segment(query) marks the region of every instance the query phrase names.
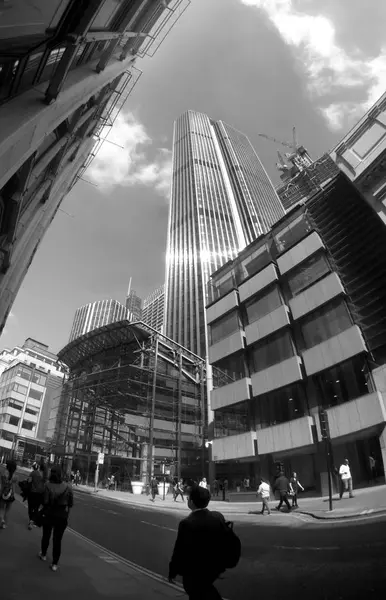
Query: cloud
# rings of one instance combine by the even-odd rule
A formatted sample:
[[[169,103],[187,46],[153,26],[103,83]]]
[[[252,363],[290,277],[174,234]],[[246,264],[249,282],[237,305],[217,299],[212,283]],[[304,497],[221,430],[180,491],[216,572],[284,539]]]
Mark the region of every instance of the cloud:
[[[169,198],[172,159],[171,158],[171,151],[165,148],[154,148],[153,143],[142,123],[137,120],[132,113],[121,113],[117,116],[113,128],[104,128],[101,133],[101,138],[107,138],[98,151],[87,172],[88,177],[106,192],[116,185],[126,186],[143,185],[151,187],[161,195]],[[153,158],[148,158],[151,153]]]
[[[308,88],[331,129],[338,129],[362,115],[382,94],[386,87],[386,44],[382,49],[380,55],[374,58],[364,57],[358,49],[350,54],[337,43],[334,24],[326,17],[322,15],[307,14],[306,9],[295,8],[292,0],[241,0],[242,4],[260,9],[278,31],[284,42],[293,48],[308,77]],[[366,89],[366,99],[356,103],[351,100],[353,89],[359,91]],[[330,94],[342,96],[342,101],[332,102],[327,99]],[[303,2],[304,7],[308,4]]]

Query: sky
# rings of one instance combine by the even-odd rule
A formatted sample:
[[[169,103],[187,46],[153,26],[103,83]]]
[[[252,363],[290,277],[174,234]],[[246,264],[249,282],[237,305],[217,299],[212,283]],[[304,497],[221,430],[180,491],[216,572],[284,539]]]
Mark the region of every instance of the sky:
[[[291,140],[292,126],[296,126],[299,140],[315,158],[332,148],[386,89],[386,44],[384,34],[386,3],[376,0],[366,0],[366,11],[362,0],[192,0],[191,4],[153,57],[139,60],[136,65],[143,73],[112,128],[105,132],[114,144],[106,142],[83,177],[66,198],[38,250],[14,304],[0,342],[0,348],[12,347],[31,337],[47,344],[55,353],[67,343],[75,311],[82,304],[111,297],[124,302],[129,280],[139,295],[145,296],[164,282],[166,241],[170,187],[173,121],[187,109],[204,112],[214,119],[221,119],[248,135],[275,185],[280,181],[275,166],[278,146],[258,136],[261,132],[284,141]]]

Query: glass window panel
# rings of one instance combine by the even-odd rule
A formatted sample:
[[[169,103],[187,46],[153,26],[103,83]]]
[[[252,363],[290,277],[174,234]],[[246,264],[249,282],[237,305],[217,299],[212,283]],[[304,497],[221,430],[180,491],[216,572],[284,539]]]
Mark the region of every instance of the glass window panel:
[[[286,332],[272,336],[262,344],[255,347],[252,351],[252,366],[253,372],[258,372],[271,366],[287,359],[294,355],[294,348],[290,334],[287,330]]]
[[[40,400],[42,397],[42,392],[35,390],[31,388],[29,392],[29,397],[34,399],[36,400]]]
[[[363,357],[357,357],[327,370],[313,378],[321,395],[320,402],[325,408],[338,405],[343,403],[368,394],[374,391],[374,386],[370,371],[366,361]]]
[[[290,292],[293,297],[297,295],[331,271],[330,267],[325,256],[322,253],[311,257],[300,265],[287,279]]]
[[[306,349],[310,348],[325,341],[326,340],[339,334],[352,326],[352,322],[347,308],[345,303],[341,301],[316,311],[302,323],[301,328]]]
[[[248,414],[248,402],[242,402],[242,403],[214,411],[215,438],[218,438],[246,432],[250,430]]]
[[[305,213],[296,218],[288,225],[275,234],[274,239],[279,252],[284,251],[306,236],[313,228]]]
[[[300,418],[308,414],[308,406],[305,392],[303,386],[299,385],[293,385],[281,389],[261,396],[254,401],[255,419],[256,429],[272,426],[295,419]]]
[[[237,311],[234,311],[223,317],[211,325],[210,324],[211,338],[211,344],[214,344],[220,340],[230,335],[239,329],[239,319]]]
[[[279,290],[277,286],[276,286],[270,290],[270,291],[259,298],[252,301],[246,306],[247,315],[249,324],[255,321],[272,312],[282,304],[282,301]]]
[[[236,354],[222,360],[216,364],[216,367],[213,367],[213,384],[215,388],[225,385],[233,381],[241,379],[246,376],[246,368],[243,354]]]
[[[12,389],[16,392],[26,395],[27,393],[27,389],[29,389],[25,386],[15,383],[14,385],[13,383]]]
[[[8,418],[9,416],[8,420],[9,424],[17,427],[19,425],[20,417],[12,416],[14,415],[9,415]]]
[[[32,431],[35,429],[36,425],[36,423],[27,420],[23,420],[22,425],[22,429],[26,429],[27,430]]]
[[[261,270],[270,263],[272,259],[267,247],[266,246],[262,246],[242,262],[241,265],[240,281],[242,281],[246,278],[255,274]]]

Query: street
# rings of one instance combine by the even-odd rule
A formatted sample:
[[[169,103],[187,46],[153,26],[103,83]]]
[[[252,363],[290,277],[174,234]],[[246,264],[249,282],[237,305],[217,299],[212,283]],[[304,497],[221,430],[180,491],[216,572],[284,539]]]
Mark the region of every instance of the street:
[[[301,519],[296,515],[274,514],[270,516],[248,515],[234,517],[236,530],[242,541],[242,558],[237,568],[226,573],[223,580],[218,582],[218,588],[227,600],[254,600],[262,592],[273,598],[281,599],[285,597],[330,599],[359,597],[363,596],[377,598],[383,595],[386,581],[385,559],[386,521],[376,518],[346,523],[328,523]],[[76,492],[70,527],[88,538],[121,556],[159,574],[167,576],[169,562],[179,521],[184,515],[160,512],[149,504],[149,508],[134,507]]]

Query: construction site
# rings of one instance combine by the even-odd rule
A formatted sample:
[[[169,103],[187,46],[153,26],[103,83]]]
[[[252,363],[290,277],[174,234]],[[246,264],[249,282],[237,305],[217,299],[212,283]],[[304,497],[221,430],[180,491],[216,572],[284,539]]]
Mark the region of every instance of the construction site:
[[[141,322],[133,323],[123,320],[92,331],[74,340],[59,352],[59,359],[69,367],[69,376],[53,405],[48,430],[49,450],[52,461],[61,463],[67,472],[79,470],[83,481],[91,483],[94,479],[98,454],[104,454],[104,460],[98,469],[101,481],[113,474],[122,489],[128,489],[131,481],[142,481],[145,485],[153,475],[197,479],[208,473],[207,443],[207,376],[205,360]]]

